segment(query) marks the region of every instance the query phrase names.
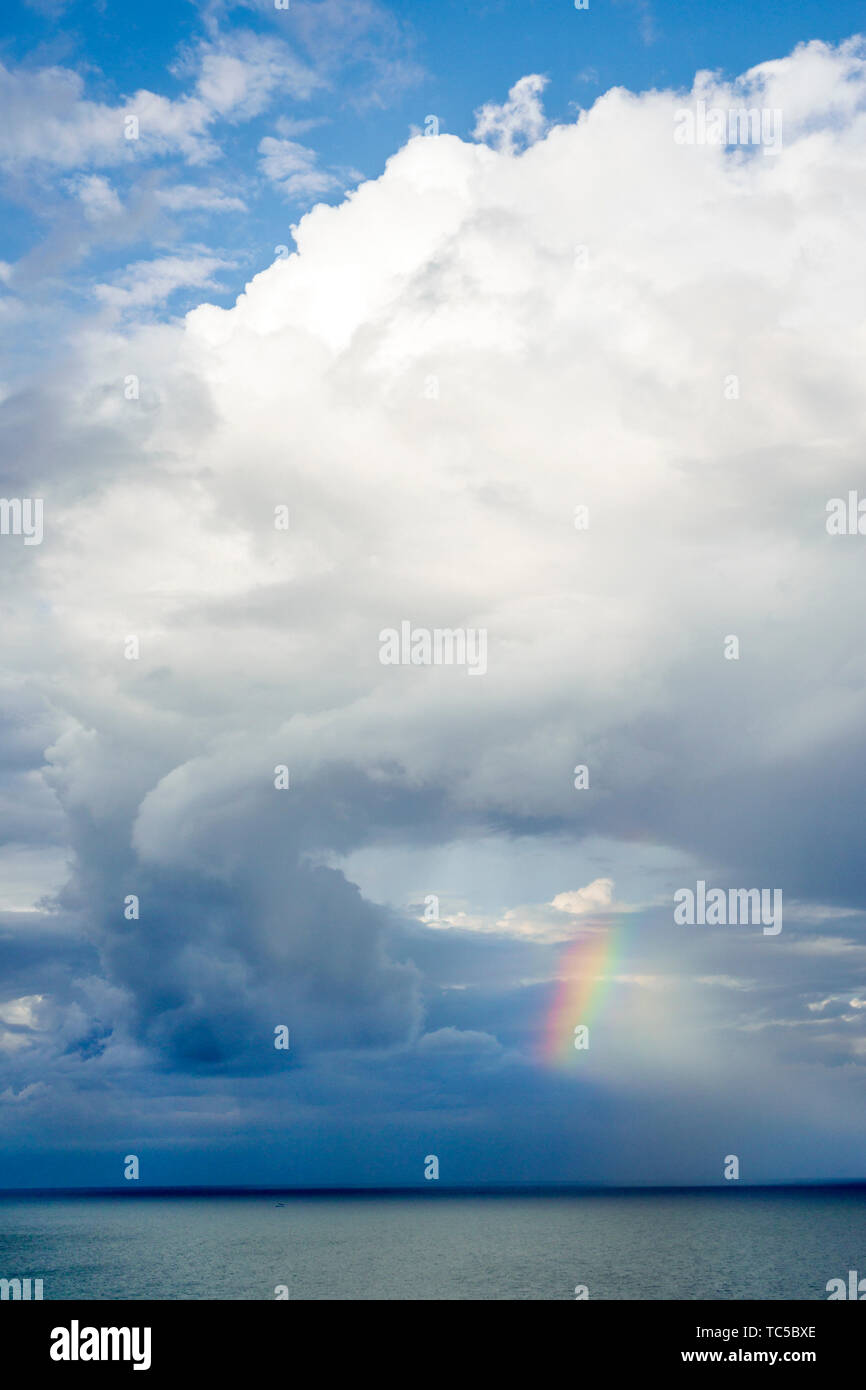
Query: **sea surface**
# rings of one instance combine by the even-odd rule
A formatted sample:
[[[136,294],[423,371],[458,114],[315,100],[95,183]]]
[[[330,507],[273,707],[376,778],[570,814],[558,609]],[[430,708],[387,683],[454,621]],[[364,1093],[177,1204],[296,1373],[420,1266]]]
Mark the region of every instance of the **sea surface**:
[[[866,1277],[866,1190],[854,1188],[507,1195],[443,1193],[344,1195],[143,1196],[0,1196],[0,1277],[43,1278],[45,1299],[263,1300],[285,1285],[290,1299],[499,1300],[574,1300],[576,1285],[586,1286],[590,1299],[679,1300],[711,1299],[826,1300],[826,1282],[856,1269]]]

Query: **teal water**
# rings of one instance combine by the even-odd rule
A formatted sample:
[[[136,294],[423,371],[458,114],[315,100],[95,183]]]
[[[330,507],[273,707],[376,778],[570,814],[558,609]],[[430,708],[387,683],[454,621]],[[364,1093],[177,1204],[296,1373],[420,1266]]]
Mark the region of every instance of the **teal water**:
[[[286,1285],[291,1299],[470,1299],[573,1300],[575,1285],[586,1285],[592,1299],[827,1299],[826,1282],[855,1268],[866,1277],[866,1193],[824,1190],[804,1190],[550,1195],[409,1195],[227,1196],[0,1198],[0,1277],[43,1278],[45,1299],[273,1300],[276,1286]]]

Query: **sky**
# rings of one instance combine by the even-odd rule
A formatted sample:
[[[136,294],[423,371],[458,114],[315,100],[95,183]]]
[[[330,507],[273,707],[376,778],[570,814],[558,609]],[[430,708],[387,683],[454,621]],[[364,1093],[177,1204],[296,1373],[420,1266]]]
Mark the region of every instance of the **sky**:
[[[0,605],[0,1186],[120,1186],[131,1154],[142,1185],[723,1184],[735,1156],[741,1183],[865,1178],[866,884],[861,842],[866,676],[859,494],[865,495],[866,46],[862,6],[741,4],[718,10],[633,0],[384,6],[367,0],[126,5],[32,2],[8,6],[0,49],[0,332]],[[701,885],[729,896],[757,888],[780,912],[730,923],[675,912]],[[752,138],[703,139],[707,110],[766,117]],[[453,662],[431,657],[448,631]]]

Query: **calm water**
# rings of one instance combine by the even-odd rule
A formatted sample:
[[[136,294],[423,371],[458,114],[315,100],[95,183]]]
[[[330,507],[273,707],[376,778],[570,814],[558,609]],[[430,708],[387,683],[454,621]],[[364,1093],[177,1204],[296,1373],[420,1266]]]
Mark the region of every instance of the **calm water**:
[[[866,1275],[866,1195],[855,1191],[753,1192],[741,1190],[694,1194],[640,1193],[518,1196],[356,1196],[276,1197],[272,1195],[199,1197],[0,1198],[0,1277],[43,1277],[45,1299],[273,1299],[275,1286],[287,1285],[292,1299],[571,1299],[576,1284],[586,1284],[593,1299],[826,1299],[826,1281],[856,1268]]]

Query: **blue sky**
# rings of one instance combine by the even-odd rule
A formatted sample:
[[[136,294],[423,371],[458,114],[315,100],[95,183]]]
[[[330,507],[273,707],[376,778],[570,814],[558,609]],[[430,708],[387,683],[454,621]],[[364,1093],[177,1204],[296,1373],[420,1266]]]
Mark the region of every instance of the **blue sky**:
[[[32,157],[7,167],[0,257],[18,268],[31,294],[84,308],[94,285],[158,251],[220,262],[211,275],[213,301],[230,304],[247,277],[271,261],[274,245],[289,244],[291,224],[319,198],[337,203],[360,178],[378,178],[388,157],[433,113],[443,130],[466,138],[483,101],[500,100],[523,73],[540,72],[549,79],[544,105],[551,121],[568,121],[611,86],[690,88],[695,72],[706,67],[733,76],[768,58],[784,56],[806,37],[837,42],[858,31],[863,11],[857,4],[729,5],[721,9],[615,0],[579,12],[562,0],[503,0],[499,3],[383,6],[294,1],[288,11],[276,11],[270,1],[130,5],[13,0],[3,35],[2,62],[22,80],[46,67],[80,74],[83,97],[117,109],[142,88],[175,103],[192,93],[205,53],[227,53],[258,42],[269,49],[248,54],[248,68],[285,61],[302,65],[311,88],[276,71],[272,89],[249,108],[214,115],[208,126],[217,147],[202,165],[179,149],[157,152],[146,133],[135,149],[81,148],[81,167],[108,183],[125,210],[93,209],[84,220],[74,164],[45,157],[57,138],[47,125],[40,152],[38,132]],[[315,167],[333,180],[332,187],[292,190],[262,170],[261,140],[291,138],[314,153]],[[222,203],[218,211],[154,207],[153,188],[208,188]],[[179,312],[197,303],[197,291],[180,284],[170,298],[171,311]],[[311,124],[288,138],[275,129],[279,120]]]
[[[44,534],[32,545],[14,525],[0,535],[4,631],[0,781],[0,1185],[112,1185],[135,1152],[144,1183],[388,1184],[421,1182],[428,1153],[447,1182],[715,1183],[733,1153],[747,1182],[862,1177],[866,1018],[866,886],[860,832],[866,703],[860,537],[827,528],[828,505],[866,487],[862,401],[866,59],[859,7],[528,3],[388,7],[364,0],[237,4],[33,4],[9,11],[2,54],[0,309],[2,498],[44,501]],[[776,150],[677,143],[677,113],[698,103],[781,113],[784,137]],[[784,894],[784,927],[676,925],[675,894],[698,885]],[[485,667],[382,661],[381,633],[402,627],[485,635]]]

